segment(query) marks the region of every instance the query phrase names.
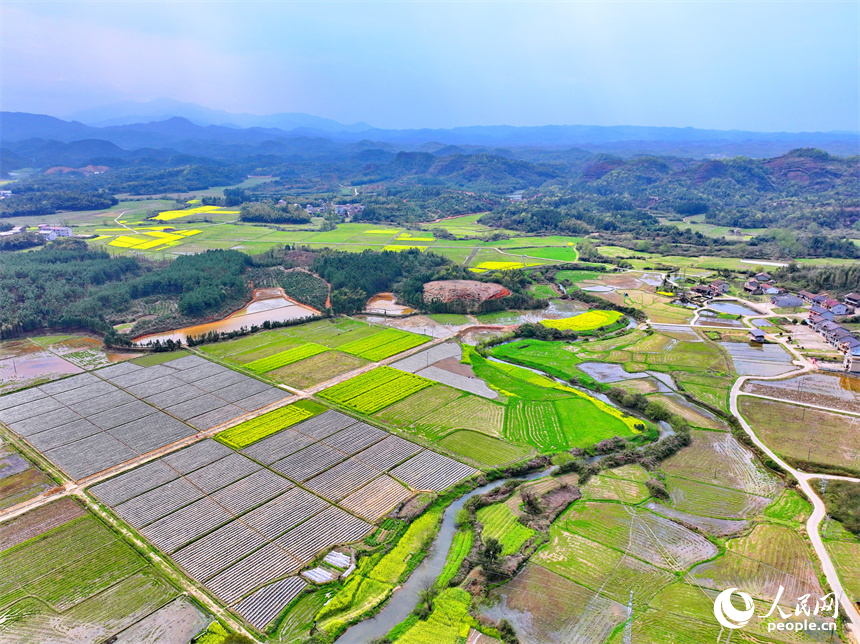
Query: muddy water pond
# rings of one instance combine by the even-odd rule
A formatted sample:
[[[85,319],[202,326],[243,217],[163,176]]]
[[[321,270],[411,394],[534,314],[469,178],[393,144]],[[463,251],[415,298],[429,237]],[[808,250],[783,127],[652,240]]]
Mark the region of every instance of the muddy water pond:
[[[708,304],[708,307],[719,312],[745,316],[760,315],[763,313],[734,302],[724,301],[715,301]]]
[[[213,331],[220,333],[238,331],[244,327],[261,326],[265,322],[284,322],[306,318],[320,314],[317,310],[302,304],[286,296],[281,289],[261,289],[256,291],[254,299],[243,308],[221,320],[186,327],[169,331],[145,335],[134,339],[135,344],[142,345],[158,340],[162,342],[169,340],[187,342],[188,337],[197,337]]]
[[[381,313],[385,315],[394,316],[408,315],[414,313],[414,309],[397,303],[395,294],[388,292],[378,293],[370,298],[365,306],[365,312],[370,313]]]

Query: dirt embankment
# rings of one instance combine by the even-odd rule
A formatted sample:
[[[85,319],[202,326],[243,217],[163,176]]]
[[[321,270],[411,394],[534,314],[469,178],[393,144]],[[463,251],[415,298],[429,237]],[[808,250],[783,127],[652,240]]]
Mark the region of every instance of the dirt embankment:
[[[510,291],[499,284],[482,282],[470,280],[446,280],[429,282],[424,285],[424,302],[439,301],[447,303],[455,301],[481,302],[496,299],[510,295]]]

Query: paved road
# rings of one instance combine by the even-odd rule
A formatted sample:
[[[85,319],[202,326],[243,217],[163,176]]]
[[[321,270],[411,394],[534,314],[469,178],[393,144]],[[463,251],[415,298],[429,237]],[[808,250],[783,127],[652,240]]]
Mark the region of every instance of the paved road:
[[[784,339],[769,335],[771,340],[780,344],[794,356],[797,362],[803,365],[800,369],[788,373],[775,376],[741,376],[735,381],[730,394],[730,410],[739,420],[743,429],[755,444],[786,471],[796,478],[801,489],[805,495],[812,503],[814,509],[806,524],[807,532],[828,584],[839,600],[840,605],[847,616],[846,631],[855,644],[860,644],[860,612],[843,586],[829,554],[819,534],[819,526],[826,513],[826,508],[823,501],[815,490],[811,482],[816,479],[844,480],[860,482],[858,478],[804,472],[790,466],[767,446],[757,435],[741,414],[738,407],[738,396],[745,395],[740,391],[745,382],[752,379],[759,380],[778,380],[814,371],[815,367]],[[745,317],[744,322],[751,327],[749,320]],[[754,318],[764,316],[748,316]]]

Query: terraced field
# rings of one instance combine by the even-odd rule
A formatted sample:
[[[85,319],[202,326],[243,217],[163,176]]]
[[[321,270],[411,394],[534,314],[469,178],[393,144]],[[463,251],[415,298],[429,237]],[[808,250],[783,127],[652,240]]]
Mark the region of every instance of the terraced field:
[[[589,503],[575,503],[557,522],[559,527],[624,552],[628,552],[655,566],[669,570],[682,570],[699,561],[713,557],[718,552],[715,546],[699,535],[669,520],[647,511],[615,503]]]
[[[634,593],[634,601],[637,607],[645,605],[662,588],[672,582],[673,577],[671,573],[634,557],[639,553],[631,549],[632,556],[554,524],[550,532],[550,541],[533,556],[532,562],[616,601],[627,603],[631,589]]]
[[[691,575],[699,584],[717,590],[733,587],[742,587],[753,596],[767,602],[772,602],[777,595],[780,585],[785,589],[783,597],[786,605],[793,607],[797,598],[809,593],[820,598],[823,594],[812,558],[811,550],[798,533],[787,527],[770,524],[759,524],[749,535],[729,542],[725,554],[714,561],[703,564],[692,570]]]
[[[672,477],[667,477],[666,486],[671,497],[672,505],[677,510],[710,517],[736,519],[745,519],[761,512],[772,500],[768,497],[749,494],[733,488],[722,487],[706,484],[695,480]]]
[[[765,469],[751,452],[742,446],[730,433],[694,430],[692,434],[692,444],[663,462],[661,467],[668,474],[689,479],[693,479],[724,487],[732,487],[751,494],[775,498],[781,487],[779,479]]]

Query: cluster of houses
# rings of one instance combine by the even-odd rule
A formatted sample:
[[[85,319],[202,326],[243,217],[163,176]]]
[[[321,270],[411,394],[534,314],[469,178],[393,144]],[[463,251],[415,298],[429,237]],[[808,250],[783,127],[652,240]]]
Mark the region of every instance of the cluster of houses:
[[[347,217],[351,217],[363,211],[365,207],[363,204],[343,204],[331,205],[324,202],[322,206],[315,206],[312,204],[307,204],[305,207],[306,212],[310,214],[325,214],[325,213],[333,210],[336,214]]]
[[[746,281],[743,286],[743,290],[747,293],[753,295],[780,295],[786,292],[784,289],[777,287],[772,277],[766,271],[758,274]]]
[[[758,274],[746,281],[742,288],[747,294],[756,295],[770,295],[772,296],[783,295],[787,292],[776,285],[772,277],[766,271]],[[728,293],[730,289],[730,284],[724,280],[715,280],[709,284],[695,286],[690,290],[698,295],[706,297],[716,297]]]
[[[52,241],[60,237],[71,237],[73,233],[71,228],[60,226],[53,226],[46,224],[39,224],[37,232],[45,237],[47,241]],[[0,232],[0,236],[11,236],[25,233],[28,229],[27,226],[14,226],[11,230]]]
[[[843,367],[846,371],[855,372],[860,372],[860,339],[853,333],[839,324],[834,320],[838,316],[853,314],[860,303],[860,293],[848,293],[842,302],[825,294],[813,294],[807,291],[801,291],[799,295],[806,301],[812,304],[810,308],[806,324],[816,331],[829,343],[844,354]]]

